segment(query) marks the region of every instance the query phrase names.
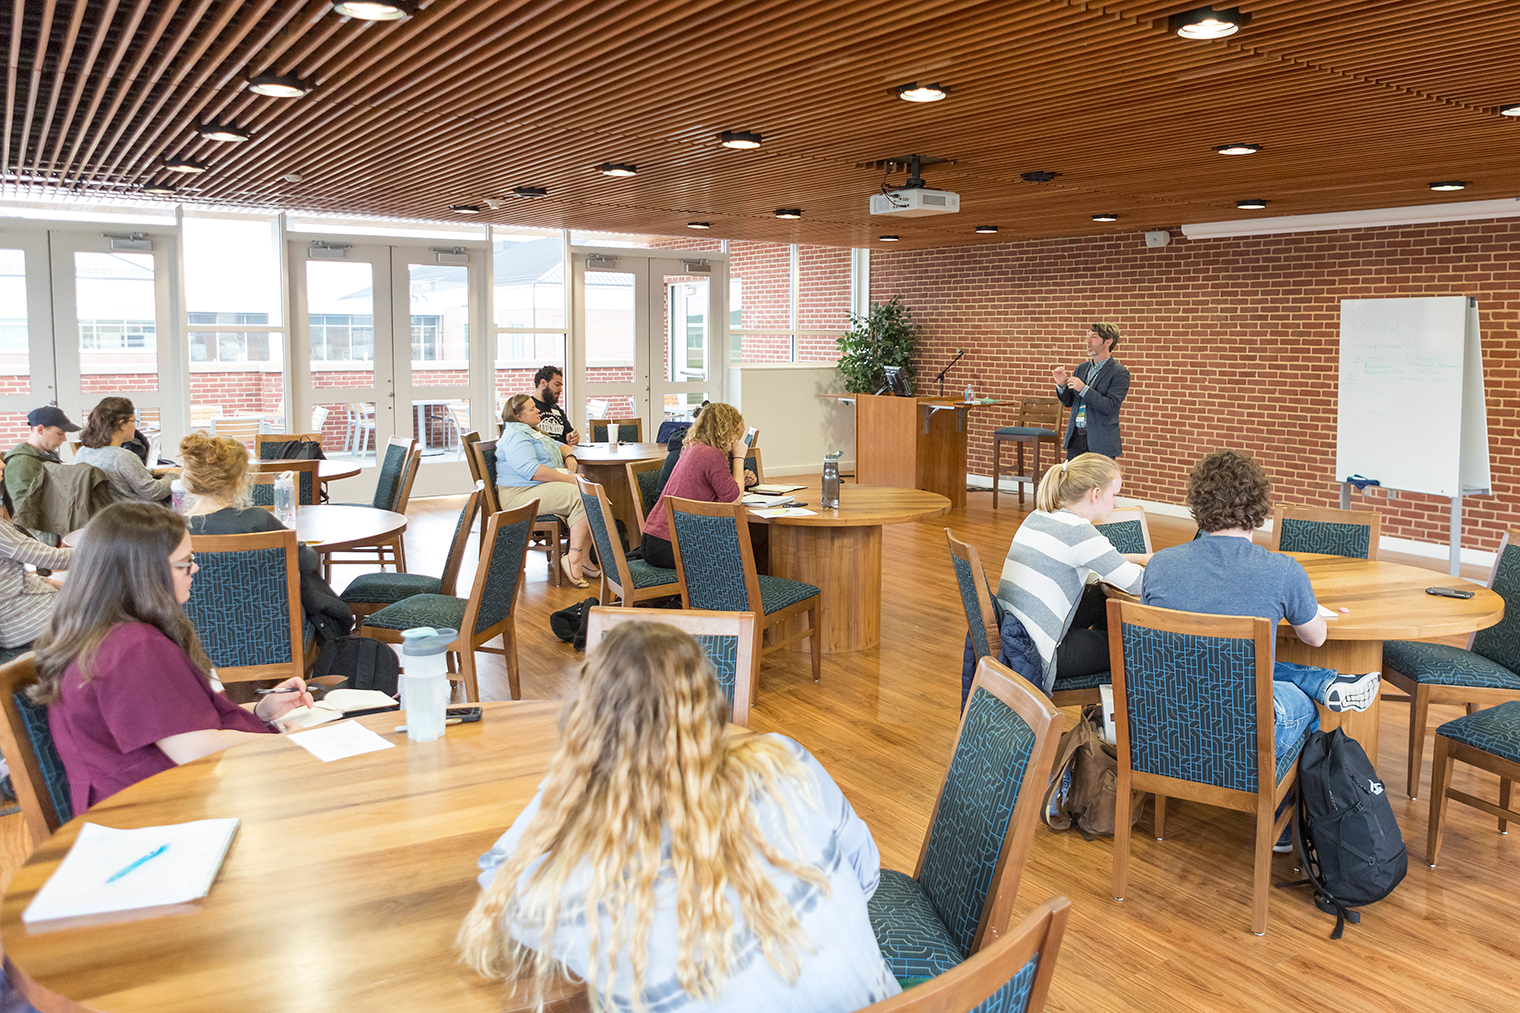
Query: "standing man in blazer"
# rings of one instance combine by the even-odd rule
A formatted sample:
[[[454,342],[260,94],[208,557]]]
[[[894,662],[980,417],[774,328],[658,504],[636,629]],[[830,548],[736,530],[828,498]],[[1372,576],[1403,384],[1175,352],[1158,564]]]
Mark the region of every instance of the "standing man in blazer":
[[[1119,344],[1120,335],[1117,326],[1107,323],[1093,323],[1086,337],[1089,361],[1080,364],[1069,374],[1060,366],[1054,367],[1053,376],[1060,402],[1071,409],[1063,442],[1069,460],[1089,451],[1116,458],[1123,452],[1118,421],[1120,408],[1130,388],[1130,373],[1112,354]]]

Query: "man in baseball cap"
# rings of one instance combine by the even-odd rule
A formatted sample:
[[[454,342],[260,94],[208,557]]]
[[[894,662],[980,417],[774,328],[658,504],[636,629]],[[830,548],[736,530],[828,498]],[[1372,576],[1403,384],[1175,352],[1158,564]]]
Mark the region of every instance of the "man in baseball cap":
[[[27,418],[29,430],[26,442],[19,444],[5,455],[4,485],[7,498],[13,513],[45,463],[62,464],[57,450],[67,438],[67,433],[79,431],[81,427],[72,422],[61,409],[53,405],[46,405],[30,411]]]

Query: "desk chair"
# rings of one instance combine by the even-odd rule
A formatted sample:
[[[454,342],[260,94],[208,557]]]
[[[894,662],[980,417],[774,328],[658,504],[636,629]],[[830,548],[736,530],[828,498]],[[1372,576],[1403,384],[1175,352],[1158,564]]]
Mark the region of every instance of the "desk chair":
[[[219,437],[231,438],[249,446],[253,443],[262,430],[262,419],[256,418],[216,418],[214,422],[214,434]]]
[[[1034,910],[1013,930],[988,944],[958,966],[900,994],[862,1008],[858,1013],[1041,1013],[1045,1006],[1071,904],[1065,897],[1055,897]]]
[[[756,616],[751,612],[719,612],[715,611],[620,608],[598,606],[591,609],[587,628],[586,649],[589,655],[607,630],[621,622],[656,622],[672,626],[697,639],[713,668],[718,684],[729,704],[731,722],[748,728],[750,708],[758,677],[758,655],[754,649]]]
[[[507,671],[511,699],[521,699],[515,613],[522,585],[529,534],[538,505],[536,499],[520,507],[489,515],[481,558],[468,599],[442,594],[417,594],[365,616],[359,634],[388,643],[402,643],[402,631],[424,626],[459,630],[459,635],[449,646],[451,680],[463,682],[467,702],[480,700],[474,654],[480,652],[502,655]],[[498,648],[484,646],[499,635],[504,645]],[[459,674],[454,676],[452,662],[457,656]]]
[[[1441,824],[1446,815],[1447,800],[1452,799],[1497,817],[1499,834],[1507,833],[1507,822],[1520,820],[1520,813],[1511,807],[1511,784],[1520,777],[1520,701],[1514,700],[1464,716],[1441,726],[1436,732],[1432,786],[1434,795],[1430,810],[1427,843],[1427,864],[1435,868],[1441,843]],[[1499,776],[1499,801],[1497,806],[1451,787],[1452,772],[1456,761],[1465,762]]]
[[[1411,703],[1407,792],[1411,799],[1417,796],[1429,707],[1433,703],[1462,703],[1470,710],[1520,699],[1520,528],[1507,529],[1497,553],[1488,586],[1505,600],[1505,616],[1498,624],[1470,635],[1465,649],[1449,645],[1410,641],[1385,641],[1383,652],[1383,680],[1408,693]],[[1433,805],[1440,802],[1439,796],[1432,799]]]
[[[606,443],[608,427],[613,425],[617,426],[619,443],[642,443],[643,422],[641,418],[621,418],[617,419],[594,419],[589,422],[590,443]]]
[[[997,508],[1001,475],[1000,456],[1001,447],[1005,442],[1017,445],[1017,466],[1020,484],[1018,492],[1020,507],[1024,504],[1025,483],[1037,488],[1041,475],[1041,449],[1044,442],[1051,442],[1054,455],[1052,463],[1059,460],[1061,455],[1060,441],[1064,433],[1062,422],[1062,407],[1057,398],[1028,398],[1021,401],[1017,425],[993,430],[994,463],[992,480],[993,508]],[[1030,473],[1025,473],[1024,450],[1027,445],[1032,451]]]
[[[757,644],[766,628],[777,627],[793,618],[807,617],[807,627],[788,637],[778,636],[758,651],[762,656],[806,638],[810,641],[813,680],[820,679],[821,650],[819,612],[821,589],[801,581],[758,575],[747,528],[749,511],[740,503],[709,503],[666,496],[663,500],[670,529],[670,539],[677,564],[683,608],[757,613],[763,617],[756,630]]]
[[[1152,542],[1143,508],[1139,506],[1115,507],[1107,523],[1094,525],[1114,546],[1117,551],[1126,554],[1148,554],[1153,552]]]
[[[370,506],[376,509],[405,514],[412,489],[420,467],[421,451],[414,439],[391,436],[388,442],[377,479],[375,491]],[[375,562],[383,569],[388,564],[394,564],[398,572],[406,572],[404,534],[399,534],[384,541],[347,550],[345,554],[329,553],[324,556],[324,576],[330,579],[331,567],[336,564]]]
[[[63,824],[74,817],[70,787],[63,764],[54,744],[47,718],[46,707],[30,703],[24,691],[37,680],[34,655],[28,652],[0,667],[0,751],[9,762],[11,781],[34,848],[41,845]]]
[[[195,576],[185,610],[222,683],[270,679],[280,680],[305,674],[305,622],[301,604],[296,532],[289,530],[230,535],[191,535],[192,549],[200,569]]]
[[[560,586],[564,577],[560,560],[564,549],[562,543],[568,535],[568,529],[555,514],[543,514],[534,519],[531,534],[533,540],[541,540],[548,557],[548,581],[553,586]],[[496,461],[497,440],[483,441],[467,441],[467,447],[473,452],[476,470],[485,484],[484,508],[486,517],[501,510],[497,480]]]
[[[363,456],[368,452],[376,430],[374,404],[370,402],[347,403],[347,436],[345,444],[345,452]]]
[[[455,597],[457,579],[476,515],[484,498],[484,482],[478,482],[460,514],[440,578],[421,574],[376,572],[361,574],[350,581],[340,597],[349,606],[357,620],[420,593]]]
[[[657,502],[658,480],[664,464],[664,458],[651,461],[631,462],[625,466],[635,511],[638,533],[641,539],[647,518]]]
[[[626,606],[635,606],[641,602],[670,597],[680,593],[678,571],[656,567],[642,559],[628,559],[617,536],[614,517],[603,487],[577,475],[576,480],[601,565],[599,601],[604,606],[611,605],[614,595]]]
[[[1112,889],[1116,901],[1125,898],[1131,833],[1132,791],[1155,792],[1155,837],[1163,839],[1166,796],[1179,797],[1256,815],[1251,928],[1255,935],[1265,935],[1273,846],[1296,808],[1284,805],[1281,816],[1273,815],[1297,783],[1297,758],[1308,732],[1278,761],[1274,754],[1273,667],[1274,625],[1265,619],[1197,614],[1110,600],[1108,607],[1118,766]]]
[[[1008,927],[1064,718],[1055,705],[1032,685],[992,659],[984,658],[979,664],[942,787],[937,798],[913,876],[885,868],[867,910],[882,954],[896,978],[934,978],[954,968],[1003,933]]]
[[[1279,505],[1274,508],[1272,539],[1269,549],[1285,552],[1309,552],[1372,560],[1377,560],[1381,514],[1376,511],[1359,511]]]
[[[321,461],[314,459],[282,459],[278,460],[259,460],[250,462],[250,492],[253,505],[273,508],[274,504],[273,486],[278,477],[287,472],[295,472],[296,499],[297,505],[313,505],[317,503],[320,484],[318,474]]]
[[[309,429],[314,433],[318,434],[318,442],[331,412],[331,408],[321,405],[317,405],[312,408],[309,423]]]

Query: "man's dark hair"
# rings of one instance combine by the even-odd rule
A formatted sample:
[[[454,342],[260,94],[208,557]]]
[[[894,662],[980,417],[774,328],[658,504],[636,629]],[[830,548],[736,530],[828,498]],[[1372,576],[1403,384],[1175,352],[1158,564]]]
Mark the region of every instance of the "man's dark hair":
[[[555,375],[563,375],[563,371],[560,367],[552,365],[545,365],[537,370],[534,377],[535,390],[540,384],[551,381]]]
[[[1109,323],[1092,323],[1090,330],[1109,343],[1109,352],[1115,351],[1119,346],[1120,340],[1120,332],[1116,325]]]
[[[1223,450],[1207,456],[1196,464],[1189,477],[1186,500],[1198,527],[1207,533],[1236,528],[1255,531],[1272,511],[1271,484],[1263,468],[1251,456],[1232,450]]]

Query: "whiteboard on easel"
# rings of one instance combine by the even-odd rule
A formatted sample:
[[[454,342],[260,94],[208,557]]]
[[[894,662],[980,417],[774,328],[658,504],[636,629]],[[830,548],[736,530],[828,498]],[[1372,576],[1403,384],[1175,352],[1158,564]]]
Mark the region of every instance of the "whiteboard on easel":
[[[1481,341],[1476,300],[1467,296],[1342,300],[1341,310],[1336,482],[1355,476],[1375,480],[1384,488],[1450,497],[1489,492],[1489,457],[1483,385]]]

